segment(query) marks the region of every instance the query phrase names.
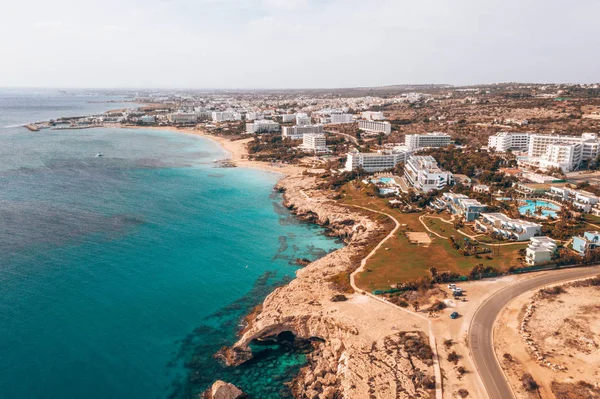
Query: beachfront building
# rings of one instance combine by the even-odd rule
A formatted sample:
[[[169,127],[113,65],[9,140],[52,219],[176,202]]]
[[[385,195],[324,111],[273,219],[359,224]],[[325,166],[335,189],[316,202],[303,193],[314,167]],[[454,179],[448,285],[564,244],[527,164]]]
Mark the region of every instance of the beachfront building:
[[[405,135],[405,146],[411,150],[415,150],[421,148],[438,147],[442,147],[446,146],[450,144],[451,139],[450,135],[444,133],[438,132],[432,132],[434,133],[418,134]]]
[[[590,212],[593,206],[600,202],[600,198],[591,193],[584,191],[571,189],[566,187],[551,186],[549,192],[548,190],[547,195],[559,201],[572,203],[576,208],[584,212]]]
[[[361,167],[367,172],[378,172],[394,168],[398,163],[405,162],[410,153],[404,147],[392,150],[383,150],[372,153],[367,153],[351,152],[347,154],[347,159],[345,167],[345,170],[350,171],[355,170]]]
[[[405,166],[405,177],[409,184],[416,190],[426,192],[434,190],[441,190],[446,186],[452,184],[452,174],[448,171],[441,169],[438,165],[436,160],[431,156],[416,156],[412,155],[407,158]]]
[[[581,236],[577,236],[573,237],[573,249],[577,252],[582,256],[584,256],[590,251],[600,247],[600,232],[596,231],[587,231]]]
[[[309,116],[305,113],[300,113],[296,114],[296,125],[299,126],[308,126],[312,124],[312,120],[310,116]]]
[[[383,112],[377,111],[364,111],[366,112],[362,112],[362,118],[363,118],[370,121],[380,121],[385,119]]]
[[[197,122],[197,115],[194,113],[175,112],[177,113],[172,113],[167,115],[167,117],[168,121],[174,124],[192,124]]]
[[[154,124],[156,121],[156,117],[153,115],[143,115],[140,119],[141,123],[146,124]]]
[[[290,126],[282,126],[282,136],[285,140],[285,138],[289,138],[293,140],[297,140],[302,139],[304,134],[320,134],[324,133],[324,127],[320,123],[316,125]]]
[[[437,198],[432,205],[435,209],[440,210],[448,209],[451,213],[463,216],[467,222],[473,222],[487,209],[486,205],[482,204],[478,200],[472,199],[463,194],[451,193],[444,193],[441,198]]]
[[[359,129],[367,132],[378,133],[383,133],[387,135],[391,134],[391,123],[384,121],[377,121],[359,120],[358,125]]]
[[[544,264],[549,262],[556,257],[558,247],[556,241],[546,236],[539,237],[531,237],[530,242],[526,250],[525,263],[531,266]]]
[[[303,150],[319,153],[327,152],[328,150],[326,146],[326,135],[319,133],[309,133],[303,135],[303,143],[301,147]]]
[[[527,151],[529,147],[529,143],[530,133],[520,133],[500,132],[488,138],[488,148],[493,149],[497,152],[506,152],[510,150]]]
[[[331,116],[331,124],[343,124],[352,123],[354,122],[352,114],[340,113],[332,113]]]
[[[519,241],[524,241],[528,240],[532,237],[541,235],[541,225],[536,223],[518,219],[513,219],[501,213],[482,213],[479,219],[475,223],[475,228],[479,230],[490,234],[494,233],[502,238]]]
[[[221,122],[234,121],[238,121],[242,120],[242,117],[240,113],[231,111],[213,111],[212,114],[212,118],[213,122]]]
[[[246,123],[246,132],[250,134],[259,133],[266,133],[277,132],[280,130],[280,126],[277,122],[270,120],[256,120],[252,123]]]

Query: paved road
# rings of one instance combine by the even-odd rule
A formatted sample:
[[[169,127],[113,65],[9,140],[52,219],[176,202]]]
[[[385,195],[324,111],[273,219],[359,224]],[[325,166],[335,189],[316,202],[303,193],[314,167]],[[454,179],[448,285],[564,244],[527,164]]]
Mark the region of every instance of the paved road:
[[[556,283],[562,281],[594,276],[600,274],[600,266],[577,268],[544,272],[538,276],[515,283],[499,291],[486,300],[477,310],[472,319],[468,335],[468,341],[474,362],[490,399],[508,399],[515,397],[495,357],[493,346],[493,327],[496,319],[504,307],[513,299],[522,294],[545,285]]]

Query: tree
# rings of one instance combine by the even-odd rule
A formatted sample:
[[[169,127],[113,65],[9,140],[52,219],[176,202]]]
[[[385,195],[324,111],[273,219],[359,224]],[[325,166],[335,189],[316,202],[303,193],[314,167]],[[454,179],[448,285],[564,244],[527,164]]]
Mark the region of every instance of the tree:
[[[419,302],[418,301],[414,301],[412,304],[413,308],[415,312],[418,312],[420,308],[419,306]]]

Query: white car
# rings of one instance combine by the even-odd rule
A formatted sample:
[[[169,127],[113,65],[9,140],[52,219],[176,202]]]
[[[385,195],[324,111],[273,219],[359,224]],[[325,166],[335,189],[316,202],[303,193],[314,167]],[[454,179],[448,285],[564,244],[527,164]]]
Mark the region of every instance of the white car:
[[[461,292],[463,291],[462,288],[458,287],[455,286],[452,290],[452,291],[457,292]]]
[[[453,290],[456,288],[456,284],[449,284],[448,287],[448,289]]]

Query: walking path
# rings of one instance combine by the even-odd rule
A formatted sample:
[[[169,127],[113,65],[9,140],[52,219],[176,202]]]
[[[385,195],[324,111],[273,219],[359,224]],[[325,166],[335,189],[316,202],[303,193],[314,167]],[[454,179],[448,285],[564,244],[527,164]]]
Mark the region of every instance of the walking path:
[[[361,293],[370,297],[387,305],[395,308],[399,310],[421,318],[428,323],[430,345],[433,353],[433,364],[436,386],[436,399],[443,399],[442,376],[441,369],[439,363],[439,359],[432,323],[428,318],[420,314],[408,310],[385,300],[371,293],[358,288],[355,282],[355,276],[359,273],[364,271],[368,259],[372,257],[388,239],[394,236],[401,225],[393,216],[387,213],[356,205],[349,205],[351,206],[387,216],[395,223],[394,229],[384,238],[377,245],[361,262],[360,267],[355,270],[350,276],[350,282],[352,287],[357,293]]]

